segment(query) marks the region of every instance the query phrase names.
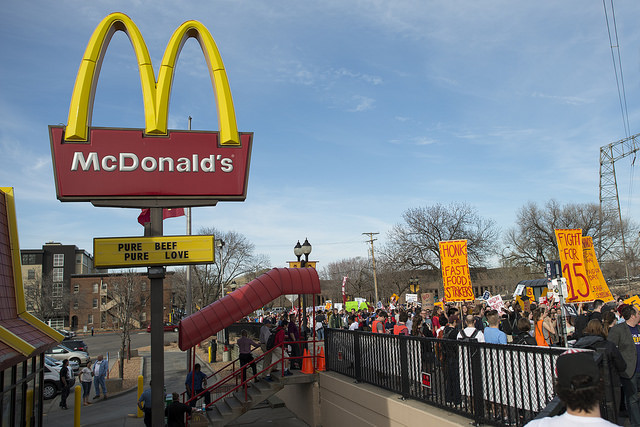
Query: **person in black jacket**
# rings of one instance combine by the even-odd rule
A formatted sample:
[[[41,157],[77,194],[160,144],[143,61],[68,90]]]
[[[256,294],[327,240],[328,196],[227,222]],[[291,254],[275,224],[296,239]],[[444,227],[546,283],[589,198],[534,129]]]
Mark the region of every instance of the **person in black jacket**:
[[[536,339],[529,333],[531,329],[531,322],[526,318],[522,317],[517,320],[517,329],[519,332],[513,338],[512,344],[527,345],[537,346]]]
[[[616,411],[620,408],[621,394],[621,386],[620,375],[624,373],[627,365],[621,353],[614,343],[607,340],[607,334],[601,321],[597,319],[592,319],[587,324],[583,331],[583,335],[573,346],[577,348],[581,348],[590,349],[603,352],[608,359],[609,363],[611,381],[614,392],[614,407]]]

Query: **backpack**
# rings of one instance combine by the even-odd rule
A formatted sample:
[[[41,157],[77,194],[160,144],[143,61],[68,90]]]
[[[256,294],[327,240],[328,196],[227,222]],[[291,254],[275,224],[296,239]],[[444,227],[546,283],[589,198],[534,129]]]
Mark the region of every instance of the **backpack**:
[[[274,348],[275,344],[276,333],[272,330],[271,329],[269,337],[267,341],[266,346],[267,351],[268,351]]]
[[[467,336],[464,331],[464,329],[461,329],[460,332],[461,336],[460,341],[469,342],[477,342],[477,341],[476,337],[479,331],[478,329],[475,329],[471,336]]]

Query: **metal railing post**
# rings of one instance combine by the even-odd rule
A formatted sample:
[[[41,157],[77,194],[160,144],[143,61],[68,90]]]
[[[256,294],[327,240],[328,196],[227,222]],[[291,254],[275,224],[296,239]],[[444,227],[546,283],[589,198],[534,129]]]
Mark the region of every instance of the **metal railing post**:
[[[399,343],[400,366],[401,378],[401,394],[404,399],[408,398],[410,393],[409,392],[410,387],[408,374],[409,370],[408,357],[408,342],[409,338],[406,336],[398,335]]]
[[[364,335],[364,333],[357,331],[354,334],[354,375],[357,382],[361,382],[362,378],[361,363],[361,356],[360,343],[361,339]]]
[[[478,425],[484,417],[484,395],[482,379],[482,369],[481,352],[477,343],[467,343],[468,349],[470,356],[471,374],[470,379],[472,383],[473,397],[473,418]]]

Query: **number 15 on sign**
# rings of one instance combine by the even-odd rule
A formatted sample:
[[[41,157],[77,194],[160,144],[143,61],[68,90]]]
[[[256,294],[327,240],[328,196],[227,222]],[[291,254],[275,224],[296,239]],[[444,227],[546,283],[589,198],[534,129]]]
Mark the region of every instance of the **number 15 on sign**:
[[[559,253],[560,259],[562,263],[562,272],[567,281],[568,295],[566,295],[566,302],[588,302],[594,300],[591,295],[589,283],[587,277],[582,245],[582,233],[581,229],[556,229],[555,232]]]

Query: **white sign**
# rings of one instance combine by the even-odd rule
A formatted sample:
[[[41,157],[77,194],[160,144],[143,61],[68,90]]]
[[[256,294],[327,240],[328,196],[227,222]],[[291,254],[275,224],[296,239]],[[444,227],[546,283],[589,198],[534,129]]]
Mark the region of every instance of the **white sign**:
[[[286,299],[288,300],[292,303],[297,299],[297,295],[293,294],[295,295],[285,295]]]
[[[482,299],[487,300],[489,300],[491,298],[491,294],[488,290],[483,293]]]
[[[560,280],[560,284],[561,296],[563,297],[567,297],[568,293],[567,286],[567,282],[565,278],[561,278]]]
[[[333,306],[333,308],[335,308],[339,310],[342,310],[343,306],[343,304],[341,303],[334,303]]]
[[[408,303],[412,302],[416,302],[418,301],[417,294],[406,294],[405,297],[405,301]]]
[[[354,297],[354,301],[358,302],[359,304],[367,301],[366,300],[365,298],[356,297],[355,299]]]
[[[496,310],[500,312],[503,307],[504,307],[504,303],[502,299],[501,295],[498,294],[487,299],[487,302],[491,309]]]
[[[518,284],[514,292],[513,297],[520,296],[524,290],[525,286],[524,284]]]

